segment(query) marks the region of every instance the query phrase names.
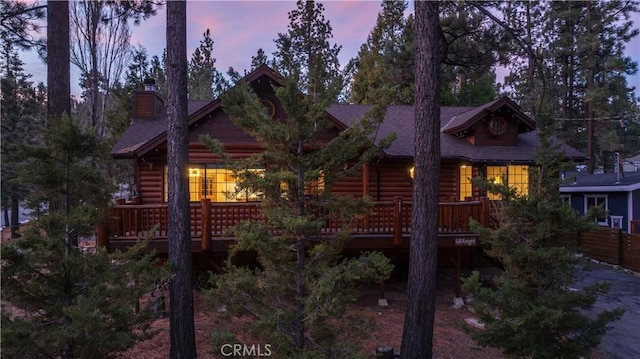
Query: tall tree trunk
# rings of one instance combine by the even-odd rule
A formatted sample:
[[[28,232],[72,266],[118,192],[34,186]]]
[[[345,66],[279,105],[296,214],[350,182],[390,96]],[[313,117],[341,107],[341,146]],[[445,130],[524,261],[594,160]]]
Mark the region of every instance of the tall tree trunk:
[[[435,303],[438,232],[437,228],[440,152],[440,137],[439,20],[438,2],[416,1],[415,6],[415,118],[414,164],[415,168],[409,271],[407,309],[405,318],[401,351],[401,357],[407,359],[432,358],[432,346]]]
[[[170,357],[174,359],[196,359],[193,298],[189,198],[187,176],[188,150],[187,95],[186,10],[186,1],[168,1],[167,6],[167,72],[168,84],[167,101],[168,137],[167,142],[168,150],[168,212],[169,260],[171,264],[172,278],[170,288]]]
[[[536,94],[535,77],[534,67],[535,65],[535,60],[533,50],[533,44],[532,29],[533,27],[531,19],[531,8],[532,4],[528,2],[524,4],[526,8],[527,36],[527,45],[528,49],[527,54],[528,65],[527,72],[527,77],[529,96],[529,110],[532,117],[536,119],[536,99],[534,94]],[[545,74],[539,74],[542,76]]]
[[[3,219],[4,225],[5,227],[10,226],[11,220],[10,222],[9,212],[9,208],[11,205],[9,202],[9,206],[3,208]]]
[[[11,238],[18,238],[19,236],[18,230],[20,225],[19,220],[19,201],[16,195],[12,195],[10,200],[11,210],[11,220],[10,224],[11,234]],[[8,221],[4,223],[9,223]]]
[[[588,61],[587,79],[587,93],[586,97],[588,118],[587,123],[587,154],[588,158],[587,171],[589,174],[593,174],[595,169],[594,146],[594,123],[595,113],[593,105],[594,87],[594,83],[595,65],[594,61],[595,55],[595,41],[593,33],[593,26],[591,18],[591,3],[589,0],[586,5],[587,20],[586,21],[589,37],[589,41],[593,42],[587,57]]]
[[[96,1],[92,3],[88,4],[89,9],[89,17],[92,17],[91,23],[90,36],[89,43],[90,41],[91,71],[89,75],[90,79],[91,103],[91,127],[95,129],[99,136],[98,125],[99,127],[98,118],[99,77],[98,64],[98,49],[97,47],[98,27],[102,5]]]
[[[60,117],[65,113],[69,116],[71,112],[70,91],[70,63],[69,52],[70,48],[69,33],[69,5],[68,1],[57,1],[49,0],[47,4],[47,86],[48,90],[47,103],[47,118]]]
[[[304,233],[298,233],[297,237],[296,268],[296,310],[295,333],[295,347],[301,351],[304,347],[305,327],[304,322],[305,312],[305,308],[304,304],[306,295],[304,274],[305,262],[305,237]],[[298,165],[297,174],[297,199],[298,203],[297,214],[300,218],[305,217],[304,183],[305,185],[305,169],[303,165]],[[298,159],[302,160],[304,153],[304,145],[303,141],[299,141],[297,151]]]

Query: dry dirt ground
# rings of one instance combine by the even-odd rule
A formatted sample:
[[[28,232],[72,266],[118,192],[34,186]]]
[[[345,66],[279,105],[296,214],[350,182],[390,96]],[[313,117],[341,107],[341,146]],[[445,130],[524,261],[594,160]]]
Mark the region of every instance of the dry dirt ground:
[[[434,359],[500,359],[504,357],[499,349],[478,347],[463,329],[463,324],[466,318],[475,318],[466,305],[458,309],[453,307],[454,290],[450,274],[446,273],[439,279],[437,293],[434,329]],[[398,351],[401,342],[406,300],[406,283],[394,282],[386,285],[385,297],[389,305],[385,308],[378,307],[379,289],[374,287],[361,290],[357,302],[352,305],[351,311],[374,319],[377,327],[361,345],[365,353],[371,353],[371,358],[376,358],[376,348],[380,346],[389,346]],[[252,343],[251,339],[242,330],[242,320],[221,320],[217,312],[203,294],[195,291],[195,323],[198,358],[226,358],[219,353],[214,353],[210,334],[215,330],[228,330],[234,333],[238,341]],[[118,359],[138,358],[142,359],[167,358],[169,351],[169,319],[158,319],[153,326],[161,331],[154,338],[139,343],[129,350],[118,355]],[[595,351],[589,359],[606,359],[609,357],[600,351]]]
[[[489,359],[502,358],[501,352],[496,349],[478,347],[461,328],[465,318],[474,317],[465,306],[459,309],[453,308],[453,287],[450,279],[444,279],[438,286],[435,321],[434,358],[447,359]],[[389,305],[385,308],[378,307],[379,289],[374,287],[362,289],[357,302],[353,304],[350,310],[375,320],[377,328],[361,346],[374,358],[377,346],[390,346],[398,350],[400,347],[406,302],[406,283],[396,282],[386,285],[385,296]],[[225,329],[234,333],[239,340],[246,336],[242,333],[241,320],[221,321],[217,312],[201,292],[196,291],[195,299],[195,323],[198,358],[224,358],[220,353],[214,353],[211,342],[211,334],[214,329]],[[169,351],[169,318],[157,320],[153,326],[161,331],[152,339],[139,343],[129,350],[120,354],[117,358],[167,358]]]
[[[463,329],[463,324],[466,318],[474,318],[467,306],[453,308],[454,293],[451,273],[445,272],[440,275],[437,287],[436,310],[434,328],[434,359],[499,359],[504,357],[499,349],[478,347]],[[371,354],[371,358],[375,358],[376,348],[382,346],[394,347],[396,351],[400,348],[406,302],[406,282],[395,281],[385,286],[385,296],[389,305],[383,308],[378,306],[379,288],[373,287],[362,289],[356,303],[351,306],[350,311],[375,320],[376,328],[362,344],[363,351]],[[238,340],[252,342],[242,330],[242,320],[222,320],[215,307],[201,292],[195,291],[195,322],[197,353],[200,359],[225,358],[222,354],[214,352],[211,337],[213,330],[227,330],[233,332]],[[169,337],[169,318],[155,320],[153,326],[159,333],[149,340],[138,343],[128,350],[115,356],[119,359],[163,359],[169,357],[170,342]],[[608,357],[596,351],[590,359],[604,359]],[[2,242],[8,242],[7,231],[3,231]],[[168,300],[166,305],[167,311],[169,307]],[[168,292],[164,295],[168,299]]]

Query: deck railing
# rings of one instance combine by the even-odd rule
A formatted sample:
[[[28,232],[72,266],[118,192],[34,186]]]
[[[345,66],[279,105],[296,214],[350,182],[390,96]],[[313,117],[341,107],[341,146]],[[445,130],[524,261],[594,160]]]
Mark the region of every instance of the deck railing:
[[[108,223],[99,230],[98,245],[108,246],[108,240],[134,240],[148,237],[152,239],[168,239],[168,209],[166,204],[160,205],[114,205]],[[230,228],[246,220],[262,220],[259,203],[212,203],[208,200],[204,200],[200,203],[190,203],[191,223],[191,238],[201,238],[203,251],[209,249],[214,238],[231,237]],[[391,201],[376,202],[365,214],[359,215],[350,229],[352,234],[392,234],[394,244],[402,244],[402,236],[410,233],[412,204],[398,197]],[[484,225],[489,223],[489,200],[485,198],[478,201],[439,203],[438,227],[440,232],[452,233],[459,232],[470,232],[470,219],[474,219]],[[329,234],[342,230],[342,224],[330,218],[321,232]]]

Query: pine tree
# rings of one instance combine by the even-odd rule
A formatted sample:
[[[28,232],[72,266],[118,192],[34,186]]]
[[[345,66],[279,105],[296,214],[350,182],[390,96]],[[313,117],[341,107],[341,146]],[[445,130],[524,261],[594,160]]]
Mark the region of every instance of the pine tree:
[[[208,28],[203,34],[204,39],[200,41],[199,47],[195,49],[189,64],[188,73],[188,95],[190,99],[212,99],[215,97],[214,92],[214,84],[216,79],[222,76],[215,66],[215,60],[212,56],[214,40],[212,40],[210,31]]]
[[[366,43],[361,46],[357,58],[352,60],[358,69],[353,76],[353,82],[351,86],[350,101],[356,103],[373,103],[377,100],[371,97],[376,93],[373,89],[385,86],[390,81],[397,86],[395,90],[396,95],[392,103],[399,104],[413,103],[413,78],[398,82],[396,77],[402,78],[401,71],[392,71],[399,66],[399,61],[404,58],[396,55],[409,51],[409,47],[414,43],[406,37],[414,31],[408,31],[411,22],[405,18],[404,13],[407,8],[407,1],[383,1],[381,5],[382,8],[378,14],[376,24],[369,35]]]
[[[231,249],[230,258],[240,251],[256,251],[259,268],[236,267],[229,259],[226,273],[215,277],[215,302],[225,306],[231,314],[248,314],[254,319],[248,324],[256,338],[271,344],[274,351],[283,357],[354,357],[357,353],[353,338],[361,335],[365,327],[360,318],[345,315],[345,307],[351,298],[351,289],[359,283],[369,280],[377,282],[388,275],[391,269],[387,259],[375,252],[351,259],[342,258],[340,254],[348,238],[349,229],[369,200],[331,195],[332,183],[356,171],[378,153],[371,140],[376,121],[370,119],[344,132],[329,142],[321,141],[318,135],[329,126],[325,111],[338,95],[341,86],[337,58],[339,47],[330,45],[331,26],[324,18],[322,4],[298,1],[297,8],[289,13],[290,22],[288,33],[278,35],[275,62],[282,77],[282,86],[273,86],[284,113],[276,119],[266,113],[259,99],[246,83],[240,82],[223,99],[223,108],[235,123],[254,137],[265,150],[241,161],[227,160],[239,181],[239,190],[262,194],[260,210],[264,220],[247,222],[233,229],[238,243]],[[343,225],[328,238],[319,232],[329,221]],[[225,158],[221,144],[208,139],[207,145]],[[376,120],[382,116],[381,107],[376,107]]]
[[[155,255],[139,245],[126,253],[107,254],[105,250],[99,249],[94,253],[86,253],[77,248],[67,252],[63,237],[49,231],[48,226],[37,222],[35,227],[29,229],[24,237],[11,243],[2,245],[3,260],[2,267],[2,326],[1,330],[3,357],[22,358],[50,357],[63,358],[109,358],[115,352],[126,349],[139,340],[149,338],[154,332],[150,326],[155,318],[151,306],[143,306],[140,312],[134,313],[135,303],[144,295],[152,291],[162,269],[155,265]],[[36,230],[47,231],[45,237]]]
[[[441,97],[444,105],[472,105],[477,103],[464,96],[458,97],[461,84],[473,92],[489,91],[488,95],[495,97],[496,87],[484,83],[492,78],[485,76],[500,59],[500,54],[503,47],[503,34],[496,25],[492,23],[469,3],[460,2],[442,3],[440,18],[441,48],[440,57]],[[392,104],[412,104],[415,96],[414,81],[415,75],[414,62],[415,20],[412,15],[403,16],[408,4],[404,1],[384,1],[376,23],[367,40],[362,46],[356,58],[351,60],[348,68],[353,74],[349,89],[351,102],[366,103],[373,100],[371,92],[386,82],[393,87]],[[473,90],[476,80],[481,80],[477,90]]]
[[[31,3],[15,0],[6,0],[0,2],[0,37],[5,43],[9,43],[13,46],[23,49],[35,49],[42,58],[46,57],[46,52],[45,39],[35,37],[38,31],[39,25],[39,20],[43,19],[46,15],[46,5],[41,5],[36,2]]]
[[[518,195],[514,190],[501,186],[482,182],[489,190],[501,194],[503,200],[498,212],[499,229],[482,228],[477,224],[472,227],[480,234],[488,255],[503,264],[505,270],[495,281],[493,286],[481,286],[478,271],[464,281],[464,288],[472,295],[475,312],[485,325],[484,330],[469,330],[473,338],[481,345],[501,348],[507,357],[520,358],[576,358],[587,357],[590,351],[598,345],[605,332],[607,323],[620,317],[622,310],[604,311],[592,319],[583,312],[591,308],[600,293],[606,292],[606,287],[599,284],[576,291],[572,287],[580,259],[576,255],[575,232],[590,228],[586,219],[562,202],[558,194],[558,171],[561,158],[557,146],[553,146],[549,136],[551,131],[550,118],[541,118],[541,146],[537,153],[537,171],[528,197]]]
[[[150,77],[156,81],[156,93],[162,98],[167,98],[167,82],[166,59],[167,53],[165,48],[161,57],[154,55],[150,61],[151,67],[150,71],[151,73]]]
[[[105,212],[109,194],[109,187],[97,171],[87,164],[100,157],[101,147],[94,134],[83,132],[75,121],[67,117],[52,119],[46,134],[47,143],[30,147],[26,159],[19,172],[19,179],[29,190],[28,205],[35,210],[36,219],[24,237],[2,246],[3,260],[1,265],[2,281],[2,333],[3,357],[49,357],[72,358],[95,357],[104,358],[133,344],[137,339],[145,337],[150,333],[151,309],[146,307],[140,314],[133,314],[135,301],[152,289],[163,270],[154,265],[154,256],[141,245],[126,254],[108,254],[102,249],[92,252],[83,252],[73,239],[91,234]]]
[[[256,55],[253,55],[251,59],[251,67],[250,71],[257,69],[260,65],[269,63],[268,62],[268,57],[264,52],[263,48],[259,48],[256,53]]]
[[[2,48],[0,70],[2,75],[1,106],[2,131],[1,152],[2,161],[0,165],[1,169],[1,202],[6,224],[10,224],[12,237],[17,237],[19,225],[18,220],[19,204],[25,197],[27,193],[25,186],[17,179],[19,166],[24,162],[24,145],[37,143],[38,140],[42,140],[41,132],[44,126],[46,115],[45,110],[44,93],[39,92],[29,80],[31,75],[24,73],[23,63],[19,58],[17,52],[10,42],[5,42]],[[11,219],[8,214],[9,209],[11,213]]]
[[[534,117],[539,113],[551,113],[562,120],[557,123],[556,135],[570,145],[588,154],[589,158],[595,161],[588,168],[603,164],[611,151],[623,152],[618,121],[600,121],[599,118],[627,121],[633,118],[635,103],[633,92],[627,85],[625,76],[637,73],[637,64],[621,54],[625,44],[638,35],[638,31],[633,29],[630,14],[638,11],[638,4],[634,2],[604,1],[588,1],[590,2],[506,3],[501,8],[505,22],[500,22],[512,39],[519,39],[511,54],[511,71],[506,83],[512,87],[511,96],[518,100]]]
[[[501,12],[504,20],[504,24],[509,26],[508,37],[509,50],[505,57],[507,61],[503,63],[509,70],[509,74],[505,79],[505,85],[511,88],[510,97],[515,101],[521,104],[525,110],[530,116],[535,117],[538,113],[550,111],[549,103],[553,101],[553,94],[550,86],[549,73],[544,67],[544,50],[548,43],[548,34],[546,30],[545,16],[549,6],[549,2],[503,2],[498,4],[498,8]]]
[[[441,106],[478,106],[491,101],[497,98],[499,86],[496,83],[496,75],[494,70],[489,70],[483,73],[471,73],[468,78],[463,73],[459,73],[456,82],[450,82],[441,88]]]

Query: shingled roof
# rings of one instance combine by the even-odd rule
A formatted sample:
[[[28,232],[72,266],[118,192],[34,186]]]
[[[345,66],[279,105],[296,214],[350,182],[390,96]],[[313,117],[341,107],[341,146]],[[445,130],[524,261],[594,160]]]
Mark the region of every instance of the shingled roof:
[[[472,162],[533,162],[535,158],[535,149],[540,146],[536,130],[518,134],[517,146],[475,146],[463,138],[445,133],[441,134],[441,159],[447,159],[464,160]],[[396,140],[384,151],[388,155],[394,157],[412,158],[414,154],[414,106],[390,106],[387,110],[385,117],[378,131],[378,138],[383,138],[392,133],[396,133]],[[346,124],[350,126],[363,117],[372,106],[360,105],[334,104],[327,110],[330,114]],[[454,117],[470,118],[469,114],[478,114],[477,108],[471,107],[452,107],[442,106],[440,116],[440,123],[449,124]],[[560,145],[566,159],[581,160],[585,159],[584,155],[575,149],[559,141],[553,140]]]
[[[446,119],[442,118],[447,121],[442,123],[444,124],[441,130],[445,133],[452,134],[467,130],[483,119],[488,114],[490,114],[501,108],[508,108],[517,119],[521,125],[519,127],[519,133],[527,132],[536,128],[535,122],[521,112],[519,106],[507,97],[501,97],[497,99]]]
[[[535,160],[534,149],[540,146],[535,130],[519,134],[516,146],[475,146],[464,139],[444,132],[441,137],[441,158],[465,160],[473,162],[502,162],[507,161],[530,162]],[[388,107],[384,120],[381,124],[378,133],[379,139],[395,132],[396,140],[384,151],[388,156],[395,157],[412,158],[414,153],[414,106],[401,105]],[[163,141],[166,136],[167,123],[165,111],[155,119],[151,120],[138,119],[134,120],[124,135],[112,149],[112,157],[117,158],[132,158],[140,156],[149,143]],[[333,117],[348,127],[365,116],[372,107],[367,105],[339,104],[334,104],[326,111]],[[441,110],[441,123],[449,124],[456,118],[469,118],[470,114],[478,113],[477,108],[471,107],[451,107],[443,106]],[[189,101],[188,111],[190,118],[206,106],[210,108],[214,101],[207,101]],[[585,156],[573,148],[561,143],[561,147],[567,159],[584,160]]]
[[[582,172],[573,172],[569,174],[565,174],[565,181],[560,184],[560,192],[564,193],[581,192],[626,192],[640,189],[640,172],[625,172],[623,176],[619,176],[615,173],[594,174],[590,174]]]
[[[115,145],[112,149],[111,155],[115,158],[133,158],[141,155],[140,150],[146,145],[155,140],[161,140],[166,137],[167,125],[167,118],[166,111],[164,111],[153,119],[134,119],[124,134]],[[190,117],[208,104],[214,102],[210,100],[192,100],[188,102],[188,116]]]
[[[441,159],[455,159],[476,162],[534,162],[535,150],[540,145],[535,132],[535,122],[522,113],[517,105],[505,96],[483,105],[475,107],[441,107],[440,121],[442,125],[441,148]],[[475,146],[464,139],[453,135],[473,126],[487,115],[506,107],[519,120],[520,126],[517,144],[513,146]],[[153,119],[135,119],[122,137],[113,148],[111,153],[114,158],[137,158],[166,141],[167,121],[166,111],[163,111]],[[395,132],[396,140],[384,151],[387,156],[403,158],[412,158],[414,153],[414,106],[389,106],[378,131],[379,139]],[[336,128],[341,130],[349,127],[364,117],[371,107],[367,105],[343,104],[333,104],[327,111]],[[190,100],[188,104],[189,125],[222,106],[218,99],[211,101]],[[282,83],[278,74],[266,65],[262,65],[244,78],[249,82],[258,81],[265,76],[275,83]],[[566,158],[582,161],[586,157],[578,151],[564,144],[560,144]]]

